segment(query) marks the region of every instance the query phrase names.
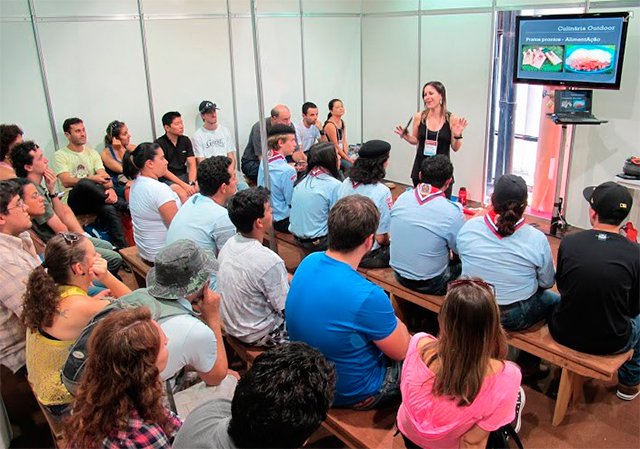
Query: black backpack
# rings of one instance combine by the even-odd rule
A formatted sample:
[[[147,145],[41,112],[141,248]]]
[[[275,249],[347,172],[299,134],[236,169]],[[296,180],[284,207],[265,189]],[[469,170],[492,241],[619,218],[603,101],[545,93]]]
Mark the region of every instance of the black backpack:
[[[486,446],[487,449],[510,449],[509,439],[511,439],[516,445],[520,449],[524,449],[521,441],[515,430],[511,424],[507,424],[496,430],[489,433],[489,434]]]
[[[145,287],[126,295],[117,300],[95,315],[85,327],[75,342],[69,349],[69,354],[61,370],[61,378],[62,382],[71,394],[75,395],[79,380],[84,369],[85,364],[88,358],[88,341],[94,329],[99,322],[111,313],[118,310],[129,309],[143,306],[149,309],[155,322],[175,316],[187,314],[197,316],[194,312],[183,307],[178,301],[157,299],[149,294]]]

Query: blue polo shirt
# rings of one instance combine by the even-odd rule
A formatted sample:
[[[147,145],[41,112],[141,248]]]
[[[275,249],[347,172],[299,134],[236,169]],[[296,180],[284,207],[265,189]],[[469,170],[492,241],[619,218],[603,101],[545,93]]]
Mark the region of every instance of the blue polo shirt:
[[[314,238],[326,236],[328,232],[328,217],[331,207],[336,203],[338,198],[337,193],[341,183],[340,181],[324,171],[315,169],[298,183],[294,189],[291,205],[291,210],[289,232],[301,238]]]
[[[273,217],[275,221],[280,221],[290,217],[290,209],[294,186],[297,177],[296,170],[288,164],[284,156],[278,153],[274,153],[268,158],[271,198],[271,204],[273,211]],[[259,167],[257,182],[258,186],[265,186],[265,182],[263,164],[261,163]]]
[[[405,192],[398,197],[391,211],[391,232],[392,238],[390,252],[390,266],[403,278],[415,280],[429,280],[443,273],[449,263],[449,250],[456,252],[456,237],[464,222],[461,206],[448,200],[443,191],[421,183],[417,188]]]
[[[457,237],[457,247],[462,263],[462,275],[482,278],[495,286],[498,305],[506,305],[528,299],[540,288],[553,287],[555,274],[550,246],[545,235],[540,231],[523,222],[519,224],[515,233],[507,237],[502,237],[497,234],[494,222],[488,214],[483,217],[476,217],[465,223]]]
[[[370,198],[376,206],[380,214],[380,219],[376,234],[385,234],[390,232],[390,213],[393,202],[391,191],[386,185],[380,182],[373,184],[364,184],[353,182],[349,177],[342,182],[337,195],[339,199],[343,198],[349,195],[358,194]],[[378,249],[380,245],[375,241],[372,250]]]
[[[216,203],[210,198],[198,193],[190,197],[182,206],[174,217],[167,232],[166,245],[181,239],[190,239],[203,249],[213,251],[216,257],[226,242],[236,234],[236,229],[230,219],[226,208]]]
[[[329,257],[323,251],[307,256],[298,267],[291,284],[285,307],[285,317],[290,341],[302,341],[318,349],[336,366],[337,380],[334,406],[352,405],[378,392],[381,387],[388,359],[373,342],[387,338],[396,328],[397,320],[388,297],[381,288],[367,280],[347,264]]]

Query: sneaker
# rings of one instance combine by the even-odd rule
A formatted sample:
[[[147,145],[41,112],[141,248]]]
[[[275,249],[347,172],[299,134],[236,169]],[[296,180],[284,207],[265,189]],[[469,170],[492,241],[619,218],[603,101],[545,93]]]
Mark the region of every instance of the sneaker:
[[[618,383],[616,394],[618,398],[626,401],[630,401],[636,398],[640,393],[640,385],[630,386],[625,385],[620,383]]]
[[[521,427],[521,421],[522,411],[526,402],[526,398],[525,393],[521,386],[519,389],[515,410],[514,428],[515,432],[518,433]]]

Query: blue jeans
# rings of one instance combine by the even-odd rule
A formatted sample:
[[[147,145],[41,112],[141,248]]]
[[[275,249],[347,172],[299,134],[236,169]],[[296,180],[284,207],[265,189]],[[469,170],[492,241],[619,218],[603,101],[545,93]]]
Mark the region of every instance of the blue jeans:
[[[537,292],[528,299],[504,306],[500,306],[500,316],[501,322],[505,330],[512,331],[518,331],[527,329],[539,322],[547,319],[555,306],[560,300],[560,295],[552,291],[539,288]]]
[[[413,280],[404,278],[394,271],[396,278],[400,284],[410,289],[421,293],[435,295],[445,295],[447,290],[447,284],[460,276],[461,272],[461,263],[455,263],[447,266],[443,273],[433,278],[426,280]]]
[[[402,367],[402,361],[395,361],[389,359],[384,378],[378,393],[367,398],[351,406],[354,410],[370,410],[376,408],[381,408],[396,401],[400,401],[401,397],[400,388],[401,371]]]
[[[631,349],[635,350],[631,359],[623,364],[618,371],[618,379],[621,384],[628,386],[635,386],[640,384],[640,314],[631,320],[632,331],[630,340],[626,347],[619,352],[625,352]]]

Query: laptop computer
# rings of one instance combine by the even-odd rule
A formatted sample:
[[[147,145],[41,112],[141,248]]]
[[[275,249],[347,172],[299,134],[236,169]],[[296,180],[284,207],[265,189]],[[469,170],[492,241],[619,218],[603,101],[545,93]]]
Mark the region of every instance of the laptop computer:
[[[592,90],[556,90],[554,95],[555,97],[555,105],[554,112],[551,116],[555,123],[572,124],[598,124],[604,122],[591,114],[592,102]]]

